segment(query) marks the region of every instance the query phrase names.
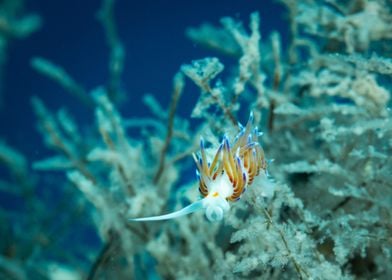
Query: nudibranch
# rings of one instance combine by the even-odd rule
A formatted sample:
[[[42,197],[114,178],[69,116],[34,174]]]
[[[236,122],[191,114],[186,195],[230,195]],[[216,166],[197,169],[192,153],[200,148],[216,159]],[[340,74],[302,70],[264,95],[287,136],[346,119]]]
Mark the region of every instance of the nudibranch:
[[[200,155],[193,155],[197,168],[196,172],[199,182],[199,191],[202,197],[201,199],[175,212],[159,216],[130,219],[130,221],[151,221],[171,219],[192,213],[201,209],[205,210],[206,217],[211,221],[219,221],[230,208],[230,202],[235,202],[239,200],[246,189],[254,183],[255,179],[259,177],[265,178],[267,174],[267,163],[265,159],[264,152],[258,140],[261,134],[253,124],[253,113],[251,112],[249,119],[245,127],[239,124],[240,130],[231,143],[226,135],[210,160],[207,156],[203,138],[200,141]]]

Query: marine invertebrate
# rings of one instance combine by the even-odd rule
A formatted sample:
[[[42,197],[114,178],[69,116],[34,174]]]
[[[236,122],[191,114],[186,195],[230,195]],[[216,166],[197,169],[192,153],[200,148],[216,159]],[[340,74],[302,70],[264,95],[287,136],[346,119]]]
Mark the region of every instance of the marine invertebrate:
[[[163,215],[150,217],[130,219],[130,221],[150,221],[163,220],[175,218],[192,213],[201,209],[205,209],[206,217],[211,221],[218,221],[222,219],[225,212],[230,209],[229,201],[232,202],[238,201],[248,186],[252,185],[255,179],[260,176],[265,178],[267,166],[263,150],[257,138],[261,135],[257,127],[253,127],[253,113],[251,112],[247,125],[244,127],[240,124],[240,131],[236,136],[231,144],[227,136],[224,136],[211,161],[208,161],[203,138],[201,138],[200,145],[200,156],[193,155],[197,168],[196,173],[199,180],[199,189],[202,199],[195,202],[182,209],[175,212]]]

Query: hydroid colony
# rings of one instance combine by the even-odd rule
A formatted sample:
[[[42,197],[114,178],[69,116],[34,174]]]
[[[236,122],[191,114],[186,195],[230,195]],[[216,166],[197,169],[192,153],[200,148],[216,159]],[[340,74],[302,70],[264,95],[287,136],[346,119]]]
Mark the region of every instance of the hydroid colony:
[[[32,105],[46,146],[53,151],[53,156],[34,162],[34,171],[27,168],[29,160],[10,145],[0,142],[0,161],[11,173],[10,179],[0,183],[1,188],[22,198],[28,206],[23,213],[4,210],[1,235],[0,278],[31,279],[35,276],[46,279],[114,279],[147,278],[178,279],[392,279],[392,219],[390,210],[392,203],[392,140],[391,104],[392,64],[390,48],[392,39],[392,15],[390,3],[384,0],[326,1],[309,1],[279,0],[286,7],[291,35],[286,46],[275,31],[265,38],[260,35],[260,20],[257,12],[251,14],[248,26],[231,17],[222,18],[220,25],[206,23],[186,31],[194,42],[214,50],[219,57],[208,57],[183,65],[173,80],[173,91],[171,105],[166,109],[151,95],[142,96],[151,117],[126,119],[118,110],[122,94],[120,80],[123,68],[125,50],[118,35],[113,15],[115,0],[103,0],[99,18],[110,43],[109,83],[88,91],[63,68],[44,58],[32,58],[32,67],[57,82],[86,106],[86,115],[94,109],[96,122],[83,130],[65,108],[53,113],[39,97],[32,97]],[[189,117],[181,118],[175,113],[178,103],[188,90],[184,80],[187,76],[200,90],[200,95]],[[63,202],[55,206],[52,200],[35,195],[43,179],[65,173],[68,180],[53,180]],[[94,246],[78,238],[82,226],[99,236],[99,246]],[[268,168],[276,181],[267,180],[267,162],[259,138],[259,129],[264,132],[263,145],[269,158],[277,159]],[[130,216],[142,221],[172,218],[203,209],[209,221],[200,212],[167,221],[149,223],[129,222]],[[186,177],[188,168],[197,168],[198,181]],[[251,110],[253,114],[245,127],[236,125]],[[65,251],[60,239],[72,236],[73,243]],[[226,55],[234,58],[236,63],[224,66],[220,57]],[[201,122],[192,128],[189,118],[198,118]],[[129,133],[136,128],[140,135]],[[201,135],[206,139],[198,143]]]

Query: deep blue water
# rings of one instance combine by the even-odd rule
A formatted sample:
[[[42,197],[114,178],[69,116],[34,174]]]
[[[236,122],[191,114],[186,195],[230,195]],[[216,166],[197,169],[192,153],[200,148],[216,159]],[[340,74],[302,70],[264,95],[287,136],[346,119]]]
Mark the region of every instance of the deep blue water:
[[[103,31],[95,16],[101,1],[83,0],[61,0],[57,1],[29,0],[25,10],[37,13],[42,17],[43,23],[42,28],[27,39],[12,41],[9,50],[5,73],[3,107],[0,112],[0,135],[10,144],[16,147],[31,158],[42,159],[42,141],[35,128],[35,123],[29,100],[33,95],[42,98],[49,108],[56,109],[63,106],[68,108],[72,114],[77,116],[78,121],[89,123],[93,122],[93,114],[87,111],[71,96],[55,83],[34,71],[30,65],[30,59],[35,56],[42,56],[60,65],[83,86],[89,90],[105,83],[108,77],[108,49]],[[265,40],[272,30],[278,30],[287,38],[287,25],[285,21],[283,8],[272,1],[226,1],[222,0],[214,1],[203,0],[195,1],[155,1],[151,0],[139,1],[131,1],[119,0],[116,6],[116,20],[120,37],[125,47],[126,59],[122,85],[127,93],[127,101],[121,108],[122,114],[128,117],[146,115],[146,107],[140,102],[144,93],[151,93],[162,102],[163,106],[168,106],[171,91],[172,77],[183,63],[188,63],[192,60],[219,54],[191,42],[185,35],[185,28],[192,26],[198,26],[205,21],[219,25],[219,19],[225,16],[230,16],[241,20],[247,25],[250,12],[256,11],[260,13],[262,34]],[[181,100],[179,114],[188,118],[199,93],[188,80],[186,91]]]

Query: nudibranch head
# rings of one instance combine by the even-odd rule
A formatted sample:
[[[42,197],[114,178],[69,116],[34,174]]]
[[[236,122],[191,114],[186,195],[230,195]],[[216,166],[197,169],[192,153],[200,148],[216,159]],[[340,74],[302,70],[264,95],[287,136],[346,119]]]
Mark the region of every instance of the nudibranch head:
[[[261,172],[266,172],[267,166],[263,150],[257,138],[261,135],[256,127],[253,127],[253,115],[251,112],[248,124],[244,127],[240,125],[240,130],[231,143],[227,136],[224,136],[222,141],[211,160],[208,159],[205,151],[204,140],[200,140],[200,153],[198,156],[194,155],[194,159],[197,167],[197,174],[199,181],[199,190],[205,201],[204,206],[206,210],[206,215],[209,220],[218,220],[222,218],[224,213],[229,209],[228,201],[233,202],[238,201],[247,188]]]

